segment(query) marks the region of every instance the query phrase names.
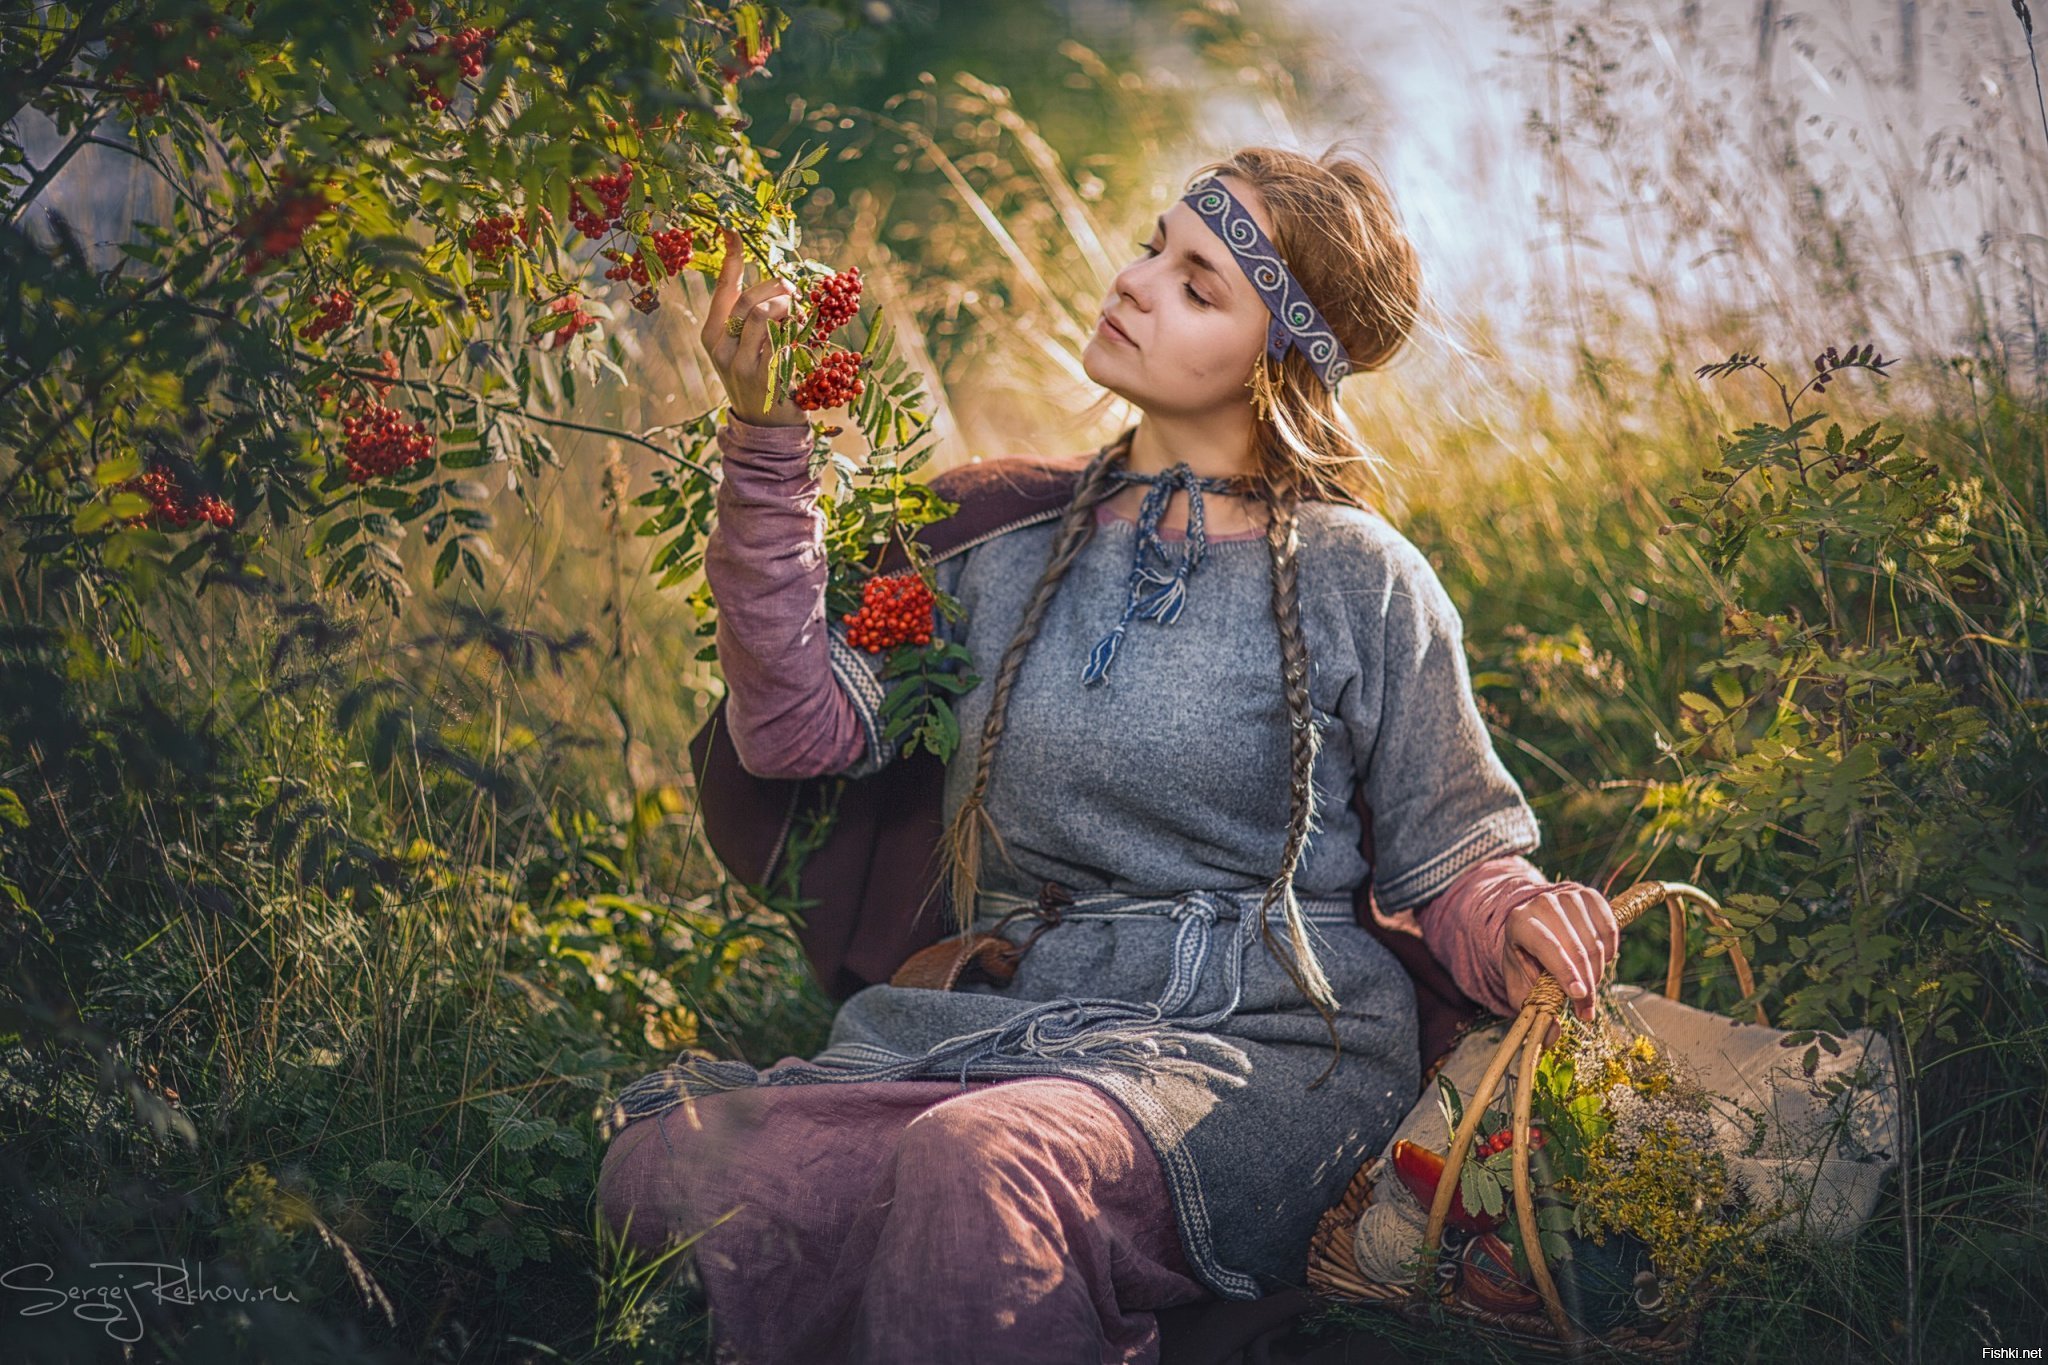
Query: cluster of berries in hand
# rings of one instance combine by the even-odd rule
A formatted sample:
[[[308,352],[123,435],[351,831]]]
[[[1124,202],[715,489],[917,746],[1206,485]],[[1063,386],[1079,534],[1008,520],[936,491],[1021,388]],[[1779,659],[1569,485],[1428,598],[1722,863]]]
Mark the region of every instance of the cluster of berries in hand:
[[[250,212],[234,228],[241,241],[244,274],[254,274],[269,262],[297,249],[307,227],[332,207],[323,193],[307,188],[301,179],[289,172],[280,177],[278,194],[272,201]]]
[[[201,495],[196,501],[189,498],[168,469],[159,465],[122,485],[124,489],[142,494],[152,504],[151,511],[127,519],[133,524],[156,519],[177,529],[184,529],[198,520],[223,528],[232,528],[235,523],[233,511],[223,500],[211,493]]]
[[[864,391],[864,382],[858,374],[864,357],[851,350],[835,349],[826,351],[791,393],[792,401],[805,410],[828,408],[851,402]],[[857,265],[815,283],[807,293],[810,323],[801,344],[812,349],[826,343],[829,334],[853,319],[858,312],[862,283]]]
[[[835,407],[851,402],[863,393],[865,385],[858,374],[863,358],[858,352],[837,348],[821,356],[811,370],[790,393],[791,400],[801,409],[809,411]]]
[[[1475,1151],[1475,1156],[1482,1159],[1507,1149],[1512,1145],[1513,1137],[1512,1126],[1500,1130],[1479,1144]],[[1531,1123],[1529,1145],[1533,1149],[1542,1147],[1547,1139],[1543,1130]]]
[[[602,237],[623,214],[635,172],[634,162],[625,161],[618,172],[601,175],[572,183],[570,197],[572,225],[586,236],[594,239]],[[600,208],[595,210],[587,206],[585,191],[599,202]]]
[[[532,213],[528,214],[526,222],[522,225],[514,214],[506,213],[481,218],[473,225],[467,238],[467,248],[485,264],[492,265],[508,250],[515,234],[523,244],[531,246],[536,228]],[[540,218],[549,224],[553,222],[551,211],[542,206],[537,211]]]
[[[329,333],[338,330],[354,318],[355,301],[349,289],[338,287],[328,293],[320,302],[318,315],[299,330],[301,338],[308,342],[317,341]]]
[[[872,577],[863,587],[863,605],[858,611],[843,615],[849,645],[874,653],[903,643],[926,644],[931,640],[935,600],[930,589],[916,572]]]
[[[813,285],[807,295],[811,319],[807,340],[813,342],[823,341],[832,332],[853,319],[858,313],[862,284],[858,267],[854,266],[843,272],[837,273]]]

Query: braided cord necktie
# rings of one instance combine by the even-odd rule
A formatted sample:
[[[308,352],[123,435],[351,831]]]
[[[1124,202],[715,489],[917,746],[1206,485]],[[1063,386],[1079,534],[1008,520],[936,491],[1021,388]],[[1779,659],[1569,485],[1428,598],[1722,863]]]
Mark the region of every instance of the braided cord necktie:
[[[1117,650],[1133,617],[1149,617],[1167,625],[1177,620],[1186,600],[1186,581],[1201,564],[1206,548],[1202,492],[1230,493],[1242,491],[1240,479],[1196,475],[1184,460],[1153,476],[1122,469],[1111,471],[1107,477],[1124,483],[1141,482],[1151,485],[1139,512],[1134,556],[1126,600],[1120,620],[1092,649],[1081,679],[1085,687],[1107,682]],[[1170,554],[1158,533],[1159,520],[1175,490],[1184,488],[1190,497],[1185,548],[1178,556]],[[1159,568],[1148,563],[1148,555],[1157,555]]]

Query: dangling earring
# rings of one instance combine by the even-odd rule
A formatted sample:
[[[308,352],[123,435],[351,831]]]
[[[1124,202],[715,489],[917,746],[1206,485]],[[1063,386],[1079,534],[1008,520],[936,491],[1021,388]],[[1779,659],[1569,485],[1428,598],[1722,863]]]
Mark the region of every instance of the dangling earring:
[[[1279,380],[1269,362],[1269,354],[1262,351],[1257,358],[1246,385],[1251,391],[1251,400],[1255,417],[1261,421],[1268,421],[1279,400]]]

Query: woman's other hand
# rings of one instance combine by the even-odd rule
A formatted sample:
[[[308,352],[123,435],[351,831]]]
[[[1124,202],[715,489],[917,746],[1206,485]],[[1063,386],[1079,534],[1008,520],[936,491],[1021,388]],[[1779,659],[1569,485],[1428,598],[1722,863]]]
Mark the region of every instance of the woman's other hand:
[[[808,425],[808,416],[782,391],[769,404],[767,390],[769,347],[768,320],[787,320],[793,309],[794,287],[783,280],[763,280],[742,291],[743,257],[740,237],[729,229],[724,231],[725,256],[699,337],[729,396],[733,416],[742,421],[765,426]],[[736,316],[743,319],[743,328],[737,336],[728,331],[727,320]]]
[[[1620,926],[1609,901],[1595,889],[1576,883],[1561,883],[1539,893],[1510,913],[1501,955],[1507,996],[1518,1009],[1545,970],[1559,982],[1581,1021],[1593,1019],[1595,990],[1618,957]],[[1542,1047],[1551,1047],[1560,1031],[1555,1019],[1546,1020]]]

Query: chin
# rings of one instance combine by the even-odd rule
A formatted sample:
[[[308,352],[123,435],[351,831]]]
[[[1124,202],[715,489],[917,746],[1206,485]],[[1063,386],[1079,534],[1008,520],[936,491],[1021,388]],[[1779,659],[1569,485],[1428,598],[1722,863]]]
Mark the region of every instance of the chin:
[[[1143,407],[1142,397],[1132,390],[1128,384],[1119,381],[1113,364],[1104,364],[1100,358],[1105,354],[1105,344],[1091,340],[1081,354],[1081,366],[1087,377],[1101,387],[1125,401]]]

